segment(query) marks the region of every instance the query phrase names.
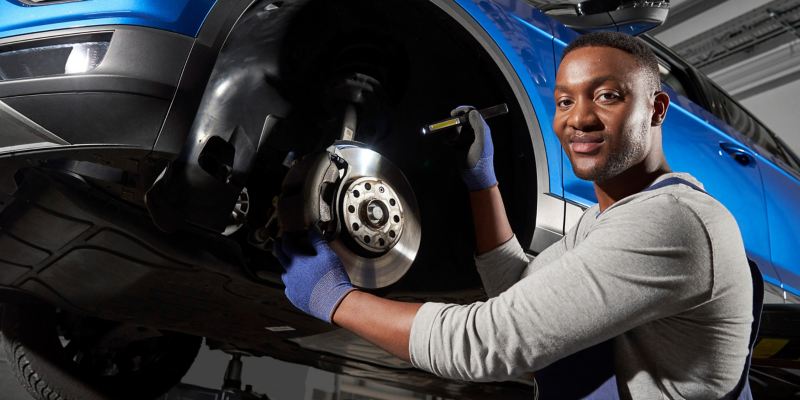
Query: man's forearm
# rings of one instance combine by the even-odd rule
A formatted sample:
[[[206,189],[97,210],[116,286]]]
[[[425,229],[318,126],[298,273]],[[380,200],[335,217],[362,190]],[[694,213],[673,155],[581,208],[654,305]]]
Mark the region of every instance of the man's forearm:
[[[385,299],[359,290],[355,290],[346,295],[334,312],[333,322],[341,327],[353,332],[405,361],[410,361],[409,345],[412,323],[422,303],[409,303]],[[499,190],[496,185],[484,190],[470,192],[470,196],[476,233],[477,253],[484,253],[495,248],[511,239],[513,235]]]
[[[338,306],[333,316],[333,323],[353,332],[405,361],[410,361],[409,348],[409,342],[412,324],[417,312],[423,304],[417,303],[410,303],[384,299],[362,291],[356,290],[349,293]]]
[[[487,189],[469,193],[475,229],[476,241],[476,250],[477,254],[485,253],[496,248],[509,240],[513,237],[513,232],[508,221],[503,202],[498,186],[495,185]]]

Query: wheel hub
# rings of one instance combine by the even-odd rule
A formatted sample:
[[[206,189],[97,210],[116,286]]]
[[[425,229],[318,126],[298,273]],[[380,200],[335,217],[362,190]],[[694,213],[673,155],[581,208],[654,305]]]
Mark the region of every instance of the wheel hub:
[[[340,233],[330,244],[342,261],[352,282],[357,286],[369,288],[381,288],[396,282],[408,271],[418,252],[421,239],[421,227],[416,199],[409,183],[399,168],[375,151],[352,142],[335,144],[327,150],[343,159],[348,163],[337,197],[340,201],[336,207],[340,223]]]
[[[386,182],[375,177],[363,177],[352,182],[344,191],[343,211],[342,211],[344,226],[347,232],[362,249],[378,254],[387,252],[399,241],[403,231],[404,218],[401,203],[397,201],[398,196],[392,187]]]
[[[353,284],[365,288],[381,288],[396,282],[408,271],[418,252],[421,239],[421,230],[416,199],[410,185],[400,170],[380,154],[355,142],[338,142],[327,149],[326,153],[309,155],[292,168],[284,182],[278,205],[278,215],[283,231],[290,232],[312,228],[320,230],[342,262]]]

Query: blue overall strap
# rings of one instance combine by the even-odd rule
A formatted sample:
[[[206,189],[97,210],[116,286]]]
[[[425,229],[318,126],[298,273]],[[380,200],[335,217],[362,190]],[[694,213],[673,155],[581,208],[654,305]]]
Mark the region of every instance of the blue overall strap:
[[[554,399],[612,400],[620,398],[614,370],[613,338],[604,342],[580,351],[555,362],[535,373],[539,399]],[[758,331],[763,300],[763,281],[757,267],[751,263],[750,267],[753,278],[754,293],[753,304],[753,321],[749,347],[751,355]],[[750,361],[750,355],[748,355],[740,380],[734,389],[724,398],[732,400],[753,400],[748,381]],[[642,191],[650,191],[676,184],[682,184],[703,193],[709,194],[696,185],[684,179],[676,177],[669,177],[650,186]]]
[[[571,400],[582,399],[619,399],[619,395],[614,368],[613,339],[606,341],[570,355],[557,361],[534,373],[537,386],[538,399],[546,400],[555,399]]]
[[[736,387],[728,395],[723,398],[726,400],[751,400],[753,399],[749,383],[749,372],[754,345],[755,345],[760,327],[760,323],[763,306],[764,282],[760,271],[755,263],[750,262],[749,264],[753,286],[753,304],[752,302],[753,321],[751,325],[751,329],[749,345],[749,353],[746,360],[742,375]]]
[[[708,194],[706,191],[694,184],[684,179],[677,177],[669,177],[650,186],[642,191],[650,191],[659,189],[668,186],[678,184],[682,184],[687,186],[700,192]]]

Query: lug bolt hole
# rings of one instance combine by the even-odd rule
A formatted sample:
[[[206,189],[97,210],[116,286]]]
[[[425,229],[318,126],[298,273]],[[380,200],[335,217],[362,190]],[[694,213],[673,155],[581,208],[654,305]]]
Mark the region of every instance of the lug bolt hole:
[[[384,193],[385,189],[384,187],[380,186],[379,188],[379,192],[382,193]]]
[[[390,199],[389,202],[389,203],[391,206],[395,206],[396,205],[396,201],[394,199]]]
[[[357,198],[360,196],[360,192],[358,190],[354,190],[353,192],[353,196]]]
[[[380,246],[384,246],[385,244],[385,240],[382,238],[379,239],[379,244]]]
[[[365,235],[363,238],[363,239],[365,243],[369,243],[370,241],[370,237]]]
[[[389,232],[390,237],[394,238],[396,235],[395,231],[391,230]]]
[[[351,206],[348,206],[348,210],[350,213],[354,213],[355,211],[355,207],[353,205],[349,205]]]
[[[359,228],[359,224],[357,223],[353,223],[352,226],[354,231],[357,231]]]
[[[396,214],[393,218],[394,222],[398,223],[400,221],[400,217],[397,215]]]
[[[365,183],[365,185],[364,186],[366,190],[371,190],[371,184],[369,183]]]

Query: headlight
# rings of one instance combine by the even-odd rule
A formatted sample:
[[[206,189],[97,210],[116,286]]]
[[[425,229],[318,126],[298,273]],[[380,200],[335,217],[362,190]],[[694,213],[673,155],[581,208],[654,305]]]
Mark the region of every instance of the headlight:
[[[20,44],[0,47],[0,80],[20,79],[54,75],[86,73],[96,68],[102,61],[108,49],[111,35],[105,34],[74,37],[68,39],[70,43],[55,43],[51,40],[48,45],[42,42],[34,43],[25,43],[24,47]]]

